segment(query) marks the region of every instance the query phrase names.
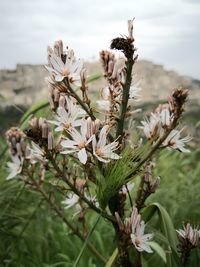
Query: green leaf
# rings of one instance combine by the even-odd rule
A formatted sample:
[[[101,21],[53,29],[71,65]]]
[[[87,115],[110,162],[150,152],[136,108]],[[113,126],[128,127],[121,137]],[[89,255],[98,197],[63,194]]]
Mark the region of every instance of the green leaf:
[[[86,81],[86,84],[90,83],[96,80],[97,80],[102,77],[102,73],[100,72],[98,72],[94,74],[89,76]]]
[[[118,252],[119,252],[117,248],[116,248],[111,256],[105,266],[106,267],[112,267],[114,264],[117,258],[118,254]]]
[[[153,241],[149,241],[148,243],[153,250],[159,255],[164,262],[165,264],[166,262],[166,255],[164,249],[157,243]]]
[[[89,238],[90,238],[98,223],[101,217],[101,216],[100,214],[97,220],[92,228],[88,234],[83,245],[79,254],[73,266],[73,267],[77,267],[80,260],[86,247],[89,240]]]
[[[143,254],[141,254],[141,257],[142,267],[148,267],[148,264],[146,260],[145,259]]]
[[[44,99],[40,101],[35,104],[32,105],[25,113],[22,117],[20,122],[22,123],[20,124],[23,124],[29,120],[30,118],[31,117],[37,113],[38,111],[43,109],[49,105],[49,103],[47,99]]]

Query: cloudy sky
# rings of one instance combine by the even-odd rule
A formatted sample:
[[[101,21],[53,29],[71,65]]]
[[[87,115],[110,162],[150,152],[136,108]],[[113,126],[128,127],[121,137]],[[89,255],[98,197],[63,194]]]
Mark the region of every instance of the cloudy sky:
[[[21,63],[42,64],[46,62],[46,48],[48,44],[53,44],[54,40],[63,39],[67,45],[75,49],[77,55],[82,58],[89,59],[97,59],[99,50],[108,48],[111,39],[127,32],[126,25],[126,20],[135,17],[134,27],[136,42],[140,59],[147,59],[159,64],[163,64],[168,69],[173,69],[177,71],[181,74],[185,74],[200,79],[200,29],[200,0],[114,0],[16,0],[0,0],[0,68],[14,68],[17,63]]]

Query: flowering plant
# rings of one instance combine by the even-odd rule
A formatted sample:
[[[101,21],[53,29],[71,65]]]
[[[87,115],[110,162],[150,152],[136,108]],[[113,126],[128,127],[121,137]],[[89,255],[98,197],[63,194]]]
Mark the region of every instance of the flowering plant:
[[[49,204],[53,210],[73,232],[77,236],[85,243],[74,265],[77,266],[86,245],[100,263],[109,266],[148,266],[148,260],[152,255],[157,254],[166,266],[187,266],[189,259],[190,251],[198,245],[200,232],[187,224],[186,228],[178,231],[179,240],[170,218],[165,209],[159,203],[146,204],[147,198],[156,191],[160,183],[160,177],[154,177],[153,172],[156,152],[165,149],[177,150],[181,152],[190,152],[185,146],[191,140],[189,136],[181,137],[183,129],[178,129],[180,119],[184,111],[184,107],[189,91],[183,88],[175,89],[166,104],[160,104],[148,119],[143,120],[137,128],[133,128],[130,122],[135,115],[134,102],[140,99],[140,89],[132,81],[133,67],[138,57],[134,46],[133,27],[133,20],[128,20],[128,36],[113,39],[109,51],[104,50],[99,53],[107,85],[103,89],[101,95],[102,99],[96,101],[96,105],[92,103],[88,90],[86,71],[82,60],[76,58],[73,49],[64,50],[62,41],[55,42],[54,47],[48,47],[48,63],[46,67],[49,73],[47,80],[49,91],[49,103],[53,118],[33,118],[29,121],[27,129],[23,132],[19,129],[13,127],[6,132],[11,159],[8,163],[9,171],[8,179],[16,177],[32,189],[38,191]],[[112,225],[115,232],[113,239],[116,244],[116,249],[110,259],[106,259],[89,240],[100,218],[104,218],[106,222]],[[159,216],[161,227],[160,235],[166,240],[161,244],[157,241],[155,232],[145,228],[156,212]],[[99,215],[97,222],[91,231],[84,228],[88,212],[93,212]],[[52,197],[50,190],[51,184],[63,194],[62,202]],[[136,187],[133,180],[140,176],[140,185]],[[133,138],[133,132],[141,133],[141,138]],[[112,50],[118,50],[122,53],[118,58]],[[69,216],[68,210],[73,210],[73,217]],[[131,195],[135,190],[135,198]]]

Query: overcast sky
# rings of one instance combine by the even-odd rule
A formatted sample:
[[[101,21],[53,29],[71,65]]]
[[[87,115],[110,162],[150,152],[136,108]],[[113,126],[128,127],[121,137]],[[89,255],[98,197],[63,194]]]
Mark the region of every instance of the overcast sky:
[[[140,59],[146,59],[151,60],[155,63],[162,64],[168,69],[173,69],[177,71],[181,74],[185,74],[200,79],[200,0],[114,0],[48,0],[0,0],[0,68],[14,68],[17,63],[28,63],[35,64],[46,63],[46,48],[48,44],[52,45],[54,40],[61,39],[69,46],[74,49],[78,57],[89,59],[93,58],[98,59],[98,54],[101,49],[108,48],[112,38],[127,33],[126,20],[135,17],[134,27],[136,42]]]

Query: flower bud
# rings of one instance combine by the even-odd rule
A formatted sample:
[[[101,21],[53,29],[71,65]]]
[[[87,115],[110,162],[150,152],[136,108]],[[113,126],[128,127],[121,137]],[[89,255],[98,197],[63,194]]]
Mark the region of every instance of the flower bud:
[[[54,146],[53,143],[53,136],[51,132],[49,132],[48,135],[48,150],[52,150]]]

